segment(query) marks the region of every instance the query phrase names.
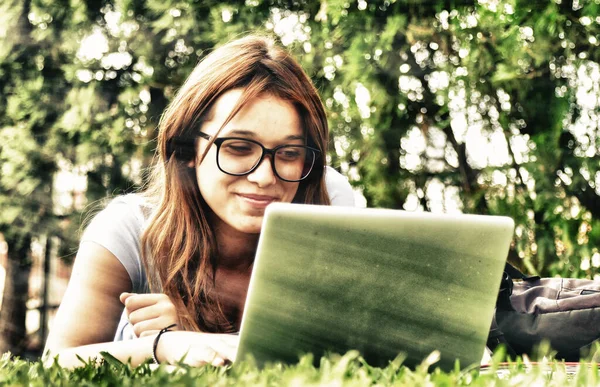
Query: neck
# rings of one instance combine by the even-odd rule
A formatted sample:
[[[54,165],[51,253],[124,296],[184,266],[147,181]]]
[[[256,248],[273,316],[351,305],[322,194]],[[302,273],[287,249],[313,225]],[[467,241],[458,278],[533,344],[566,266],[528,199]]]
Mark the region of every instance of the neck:
[[[218,267],[221,269],[235,271],[246,271],[250,268],[254,261],[256,251],[259,237],[259,234],[250,234],[241,232],[221,222],[215,222],[215,235],[218,248]]]

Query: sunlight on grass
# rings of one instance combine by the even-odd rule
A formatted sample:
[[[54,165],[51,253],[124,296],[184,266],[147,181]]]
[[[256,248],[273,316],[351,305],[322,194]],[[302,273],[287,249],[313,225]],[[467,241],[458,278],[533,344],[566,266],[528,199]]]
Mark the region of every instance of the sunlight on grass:
[[[575,364],[555,361],[551,356],[545,356],[535,363],[525,357],[509,363],[502,362],[504,356],[501,352],[495,355],[490,365],[482,368],[474,367],[464,370],[457,364],[453,371],[446,373],[434,366],[440,355],[432,352],[415,370],[401,365],[404,358],[400,356],[384,368],[370,367],[356,351],[350,351],[344,355],[333,354],[320,359],[319,367],[314,366],[315,362],[311,355],[303,356],[295,365],[271,364],[259,370],[252,360],[224,368],[216,368],[211,366],[197,367],[160,365],[156,366],[148,362],[136,367],[124,364],[108,354],[104,353],[104,360],[100,365],[90,362],[75,370],[66,370],[55,364],[45,368],[41,362],[31,362],[11,358],[7,353],[0,358],[0,385],[22,385],[35,386],[58,385],[138,385],[148,386],[185,385],[253,386],[258,385],[309,386],[360,386],[371,385],[386,386],[390,385],[505,386],[574,386],[597,385],[600,381],[597,364],[589,361]]]

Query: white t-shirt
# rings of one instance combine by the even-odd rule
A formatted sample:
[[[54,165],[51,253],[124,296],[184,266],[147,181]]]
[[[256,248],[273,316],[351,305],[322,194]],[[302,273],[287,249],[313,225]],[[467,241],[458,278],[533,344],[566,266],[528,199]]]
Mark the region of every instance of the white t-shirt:
[[[135,194],[131,194],[117,197],[110,202],[105,209],[98,213],[87,227],[80,241],[85,242],[90,241],[99,244],[111,252],[123,265],[132,280],[132,293],[148,293],[149,289],[141,258],[140,238],[145,227],[147,218],[151,210],[145,203],[143,198]],[[343,206],[354,206],[354,193],[346,178],[330,167],[326,167],[325,174],[326,187],[332,205]],[[134,335],[124,312],[122,316],[115,336],[115,340],[133,339]]]

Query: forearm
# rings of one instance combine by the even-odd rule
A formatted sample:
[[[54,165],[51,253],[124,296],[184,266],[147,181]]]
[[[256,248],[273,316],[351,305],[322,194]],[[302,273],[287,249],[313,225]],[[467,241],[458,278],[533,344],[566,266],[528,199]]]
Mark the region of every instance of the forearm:
[[[58,356],[58,361],[61,366],[67,368],[75,368],[85,365],[78,357],[82,358],[86,362],[102,359],[101,351],[109,353],[120,361],[125,363],[130,362],[132,366],[136,366],[142,363],[146,360],[152,357],[152,348],[155,335],[145,337],[126,341],[99,343],[63,349],[56,351],[49,350],[45,362],[49,364],[53,362],[55,357]]]

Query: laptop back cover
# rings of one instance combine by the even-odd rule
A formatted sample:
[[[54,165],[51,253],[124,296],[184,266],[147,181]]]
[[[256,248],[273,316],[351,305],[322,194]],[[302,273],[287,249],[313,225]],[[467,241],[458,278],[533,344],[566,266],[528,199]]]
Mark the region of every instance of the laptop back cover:
[[[490,325],[498,289],[514,226],[512,219],[501,217],[466,215],[441,215],[390,210],[298,205],[277,203],[268,207],[263,226],[242,322],[238,361],[251,354],[259,364],[274,362],[296,363],[303,353],[313,353],[316,359],[328,352],[344,353],[351,349],[358,349],[370,365],[385,366],[400,353],[406,354],[405,365],[416,366],[435,349],[442,351],[439,367],[448,370],[454,368],[455,359],[459,359],[462,367],[478,363],[482,356]]]

